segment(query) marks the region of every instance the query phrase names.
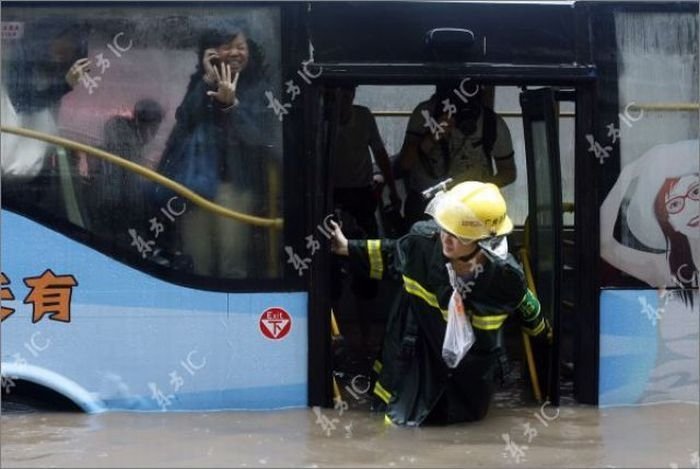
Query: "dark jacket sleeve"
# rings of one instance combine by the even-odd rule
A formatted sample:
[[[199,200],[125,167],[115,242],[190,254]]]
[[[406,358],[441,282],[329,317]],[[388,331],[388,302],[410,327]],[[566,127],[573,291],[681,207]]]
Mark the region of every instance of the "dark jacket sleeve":
[[[260,97],[264,95],[262,91],[258,91],[257,87],[240,96],[240,104],[227,110],[223,111],[226,115],[225,121],[231,130],[230,134],[252,148],[270,144],[274,141],[272,129],[280,123],[273,121],[274,114],[270,110],[266,108],[264,103]]]
[[[506,312],[517,315],[522,328],[528,335],[535,336],[539,335],[546,331],[546,323],[541,311],[541,306],[535,295],[528,287],[522,269],[515,259],[509,255],[506,261],[499,263],[498,268],[493,280],[493,288],[494,296],[498,298]]]
[[[527,290],[517,307],[516,311],[520,318],[521,326],[526,333],[531,336],[538,336],[549,333],[549,327],[541,311],[541,304],[531,290],[527,289]]]
[[[17,65],[15,70],[11,70],[5,75],[6,81],[6,89],[9,97],[15,108],[18,113],[33,113],[52,106],[57,105],[65,94],[69,93],[72,89],[65,80],[63,76],[58,76],[50,77],[50,85],[42,90],[36,89],[36,77],[32,72],[32,68],[27,66]]]
[[[255,101],[255,93],[242,94],[238,105],[227,107],[214,98],[207,95],[207,91],[216,90],[200,78],[188,90],[181,103],[175,112],[176,123],[166,145],[158,170],[165,174],[171,174],[177,172],[176,168],[181,162],[182,154],[181,150],[187,139],[197,127],[203,126],[208,135],[208,139],[211,144],[218,147],[217,152],[222,154],[229,149],[237,147],[240,142],[252,147],[258,147],[265,144],[265,115],[259,101]]]
[[[400,269],[397,264],[396,253],[397,240],[385,239],[375,239],[371,240],[349,240],[348,245],[349,255],[351,268],[355,272],[363,274],[373,279],[400,278]]]

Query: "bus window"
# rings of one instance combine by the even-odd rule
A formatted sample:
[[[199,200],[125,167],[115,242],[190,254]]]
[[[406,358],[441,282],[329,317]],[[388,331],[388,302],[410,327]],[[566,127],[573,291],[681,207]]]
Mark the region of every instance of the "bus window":
[[[184,279],[193,276],[226,279],[265,279],[281,277],[282,122],[268,106],[270,96],[281,95],[280,11],[275,7],[226,7],[189,7],[113,7],[106,16],[102,7],[3,8],[3,23],[17,25],[17,34],[3,41],[2,124],[64,137],[88,147],[56,145],[3,133],[2,191],[3,206],[85,242],[115,258],[141,268],[168,269]],[[92,149],[104,150],[186,186],[190,191],[227,209],[263,220],[247,222],[210,211],[137,171],[94,156]]]
[[[601,255],[607,263],[603,272],[605,286],[628,286],[697,288],[697,257],[692,251],[693,240],[697,238],[697,220],[691,204],[682,203],[670,209],[659,203],[664,195],[670,200],[676,193],[692,195],[691,187],[698,182],[698,74],[697,14],[620,12],[615,14],[615,38],[619,51],[619,100],[614,104],[619,122],[606,123],[607,140],[619,145],[621,169],[630,177],[618,177],[601,208]]]

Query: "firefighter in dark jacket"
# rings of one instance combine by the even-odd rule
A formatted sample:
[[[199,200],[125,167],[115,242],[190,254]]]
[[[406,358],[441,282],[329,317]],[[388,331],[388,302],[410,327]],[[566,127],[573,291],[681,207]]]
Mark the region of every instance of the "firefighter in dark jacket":
[[[507,251],[506,235],[512,231],[513,225],[506,212],[506,204],[497,186],[487,183],[468,181],[436,195],[425,211],[433,217],[433,221],[417,222],[407,235],[397,240],[347,240],[338,225],[334,225],[332,249],[335,254],[349,256],[352,267],[364,272],[373,278],[395,278],[403,280],[403,290],[396,300],[389,315],[381,358],[374,366],[377,376],[372,392],[386,404],[388,420],[399,425],[441,424],[479,420],[485,417],[495,388],[495,374],[502,351],[502,326],[510,314],[517,315],[526,334],[539,337],[551,336],[551,330],[541,314],[539,302],[527,287],[521,267]],[[442,354],[449,308],[456,303],[466,313],[474,338],[473,345],[457,365],[448,366]]]

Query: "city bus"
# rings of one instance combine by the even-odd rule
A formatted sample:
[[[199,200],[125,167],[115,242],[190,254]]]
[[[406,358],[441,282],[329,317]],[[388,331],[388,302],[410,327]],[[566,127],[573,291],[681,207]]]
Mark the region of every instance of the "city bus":
[[[333,310],[329,220],[334,211],[331,158],[340,117],[327,92],[345,86],[357,87],[355,101],[371,109],[389,154],[399,155],[409,116],[442,82],[476,85],[510,129],[517,174],[515,181],[503,189],[516,228],[510,238],[511,251],[531,270],[533,285],[554,331],[552,344],[533,345],[534,359],[523,351],[515,320],[503,326],[508,352],[523,363],[522,377],[541,388],[537,398],[559,406],[561,400],[603,406],[675,401],[698,402],[698,126],[698,2],[572,1],[334,2],[4,2],[2,8],[2,384],[4,401],[27,394],[65,400],[85,412],[259,410],[333,405],[334,396],[358,389],[339,386],[333,335],[336,318],[343,332],[353,327],[353,315]],[[373,321],[380,331],[397,287],[389,285],[375,300]],[[222,147],[227,156],[213,168],[206,158]],[[215,76],[228,87],[198,88]],[[245,43],[221,49],[226,34]],[[524,372],[528,358],[537,375]]]

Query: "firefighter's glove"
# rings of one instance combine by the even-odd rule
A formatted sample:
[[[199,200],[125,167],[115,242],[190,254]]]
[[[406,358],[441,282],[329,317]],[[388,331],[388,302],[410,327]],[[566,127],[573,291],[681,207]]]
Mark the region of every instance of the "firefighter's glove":
[[[533,339],[546,344],[551,345],[553,344],[553,330],[550,323],[548,319],[544,318],[545,326],[543,330],[538,334],[532,337]]]

